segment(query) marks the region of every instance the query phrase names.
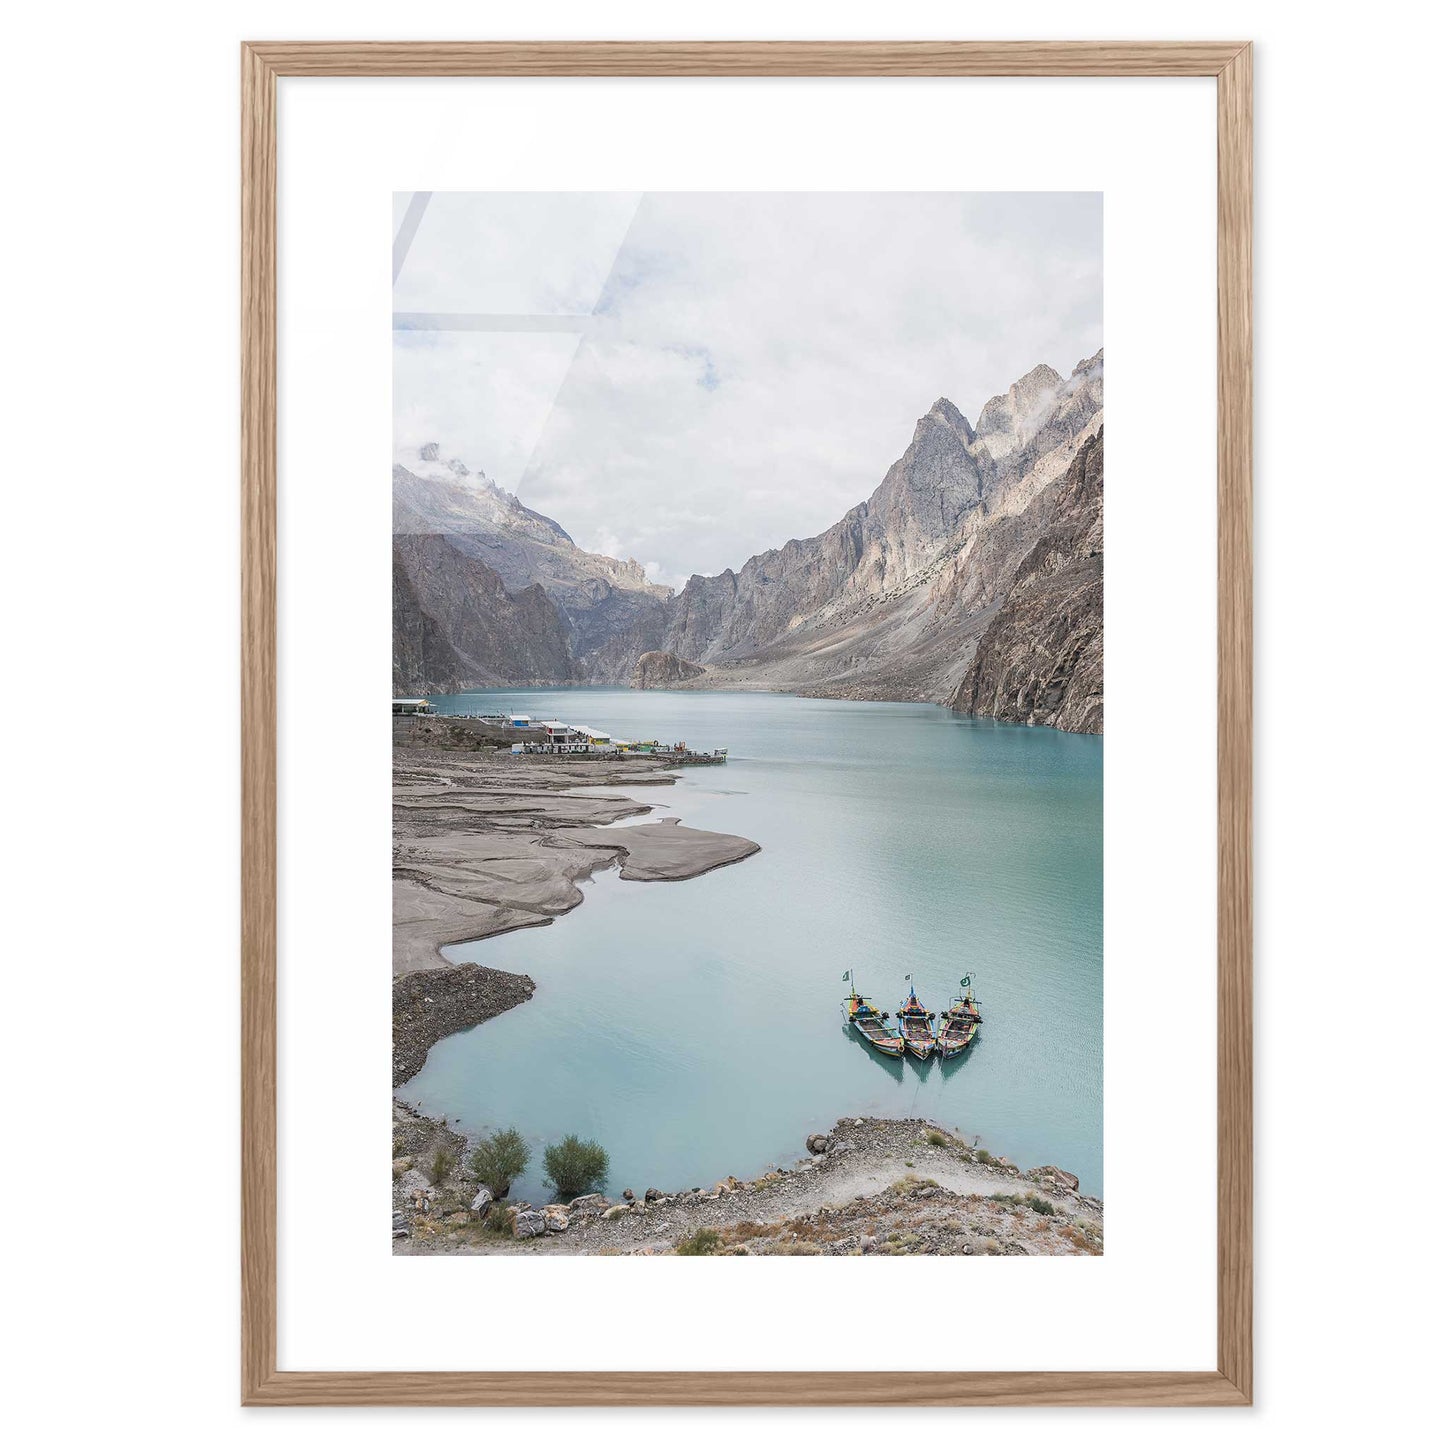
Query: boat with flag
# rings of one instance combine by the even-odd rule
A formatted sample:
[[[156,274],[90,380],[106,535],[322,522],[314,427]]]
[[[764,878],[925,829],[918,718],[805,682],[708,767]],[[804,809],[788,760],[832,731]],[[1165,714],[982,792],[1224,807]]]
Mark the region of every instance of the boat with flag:
[[[911,973],[904,978],[910,985],[909,997],[899,1005],[897,1013],[899,1031],[907,1051],[920,1060],[927,1060],[934,1051],[936,1041],[933,1024],[935,1016],[918,1000]]]
[[[877,1010],[869,999],[859,994],[854,984],[843,1004],[849,1023],[871,1045],[880,1052],[891,1057],[901,1057],[904,1051],[904,1041],[897,1029],[887,1026],[888,1015]],[[843,981],[853,983],[850,969],[843,976]]]
[[[961,994],[953,999],[942,1019],[937,1038],[937,1049],[941,1058],[948,1059],[961,1054],[975,1038],[981,1022],[981,1014],[973,996],[971,975],[965,975],[960,981]]]

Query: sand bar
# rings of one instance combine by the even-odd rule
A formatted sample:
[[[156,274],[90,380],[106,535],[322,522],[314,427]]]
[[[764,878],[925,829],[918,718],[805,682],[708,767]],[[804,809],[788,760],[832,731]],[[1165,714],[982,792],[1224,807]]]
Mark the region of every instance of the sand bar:
[[[666,763],[647,757],[562,760],[501,752],[398,743],[393,757],[393,971],[398,974],[443,966],[441,947],[525,927],[544,925],[578,905],[584,897],[577,883],[599,870],[622,864],[621,877],[629,881],[669,881],[691,878],[745,858],[759,849],[752,840],[683,827],[675,819],[610,831],[605,825],[647,812],[648,805],[628,796],[577,795],[577,788],[670,786],[677,780]]]

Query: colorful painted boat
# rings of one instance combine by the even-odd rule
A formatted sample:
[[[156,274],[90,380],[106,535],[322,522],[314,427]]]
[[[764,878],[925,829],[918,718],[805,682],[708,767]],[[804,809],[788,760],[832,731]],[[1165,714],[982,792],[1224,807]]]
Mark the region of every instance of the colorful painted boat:
[[[880,1013],[867,998],[858,994],[855,987],[845,1000],[845,1009],[848,1020],[856,1031],[871,1045],[880,1052],[891,1057],[901,1057],[904,1050],[904,1041],[896,1029],[888,1026],[886,1013]]]
[[[936,1044],[933,1024],[934,1016],[918,999],[910,977],[910,992],[907,999],[899,1005],[897,1013],[899,1031],[907,1051],[921,1060],[927,1060],[933,1052]]]
[[[954,999],[941,1020],[937,1040],[938,1054],[944,1059],[955,1057],[963,1052],[974,1039],[981,1022],[981,1014],[972,993],[971,976],[966,976],[959,982],[963,993]]]

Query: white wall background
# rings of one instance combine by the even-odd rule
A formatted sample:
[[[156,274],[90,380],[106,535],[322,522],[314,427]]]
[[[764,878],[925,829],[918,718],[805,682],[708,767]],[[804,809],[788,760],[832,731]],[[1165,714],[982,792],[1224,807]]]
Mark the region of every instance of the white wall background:
[[[1440,1006],[1437,578],[1441,523],[1435,360],[1440,344],[1438,121],[1428,63],[1441,27],[1422,7],[1102,3],[1087,8],[1041,0],[1022,11],[943,4],[637,3],[557,0],[545,7],[222,2],[31,9],[13,22],[4,106],[10,170],[4,403],[9,511],[3,577],[10,681],[7,1058],[14,1087],[7,1153],[5,1292],[15,1336],[6,1419],[22,1438],[367,1439],[409,1430],[524,1431],[532,1438],[715,1438],[803,1429],[863,1440],[884,1424],[876,1415],[595,1414],[478,1420],[372,1412],[241,1412],[237,1399],[237,43],[243,38],[747,37],[1252,38],[1257,42],[1257,1261],[1258,1407],[1249,1414],[927,1417],[926,1427],[1005,1429],[1013,1440],[1147,1440],[1225,1432],[1272,1440],[1388,1431],[1426,1403],[1427,1347],[1438,1332],[1434,1018]]]

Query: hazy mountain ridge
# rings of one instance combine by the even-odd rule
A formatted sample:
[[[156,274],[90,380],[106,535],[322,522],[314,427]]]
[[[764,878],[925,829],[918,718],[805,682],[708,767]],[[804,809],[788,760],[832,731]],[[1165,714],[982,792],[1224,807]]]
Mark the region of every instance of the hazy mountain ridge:
[[[823,533],[756,555],[736,571],[691,578],[678,596],[648,581],[640,566],[578,549],[563,529],[458,462],[442,463],[435,447],[424,448],[418,464],[394,466],[394,531],[401,536],[427,535],[491,570],[510,597],[539,583],[565,637],[566,663],[551,643],[516,655],[556,667],[555,681],[629,682],[641,654],[662,651],[706,670],[673,686],[791,691],[832,696],[939,701],[998,717],[1020,711],[1017,669],[1044,673],[1049,634],[1036,611],[1057,593],[1040,589],[1026,607],[1020,568],[1054,521],[1072,467],[1102,428],[1103,351],[1063,376],[1041,364],[982,406],[976,427],[945,397],[918,420],[908,447],[872,494]],[[1054,681],[1040,683],[1025,720],[1096,732],[1102,725],[1102,662],[1080,681],[1092,703],[1073,698],[1055,707]],[[438,659],[445,640],[459,653],[453,672],[504,656],[503,639],[461,648],[423,596],[418,604],[437,636],[403,607],[397,626]],[[997,613],[1017,602],[1012,631],[993,631],[988,666],[965,688]],[[1102,445],[1094,462],[1099,501],[1098,538],[1059,534],[1058,547],[1097,545],[1102,568]],[[432,582],[451,617],[461,616],[451,590]],[[539,609],[529,613],[552,639]],[[544,673],[506,680],[547,680]]]
[[[553,616],[549,619],[534,600],[526,613],[546,631],[547,646],[517,649],[516,655],[549,669],[499,677],[491,663],[506,651],[461,647],[456,650],[476,664],[475,670],[460,662],[448,690],[507,681],[627,681],[639,654],[660,644],[665,624],[664,606],[672,590],[649,582],[640,564],[585,551],[554,521],[524,506],[517,498],[458,461],[440,463],[433,443],[414,465],[393,464],[393,539],[431,539],[441,547],[425,552],[434,569],[431,595],[444,594],[451,610],[458,604],[441,577],[448,554],[480,563],[513,600],[530,587],[540,587]],[[420,636],[426,629],[403,607],[398,625]],[[512,604],[498,599],[498,606],[509,615],[520,615]],[[563,639],[560,654],[551,644],[554,630]],[[423,596],[417,605],[436,623]],[[457,562],[458,580],[468,571]],[[397,676],[416,675],[404,669]]]

